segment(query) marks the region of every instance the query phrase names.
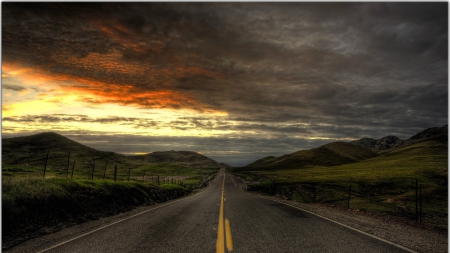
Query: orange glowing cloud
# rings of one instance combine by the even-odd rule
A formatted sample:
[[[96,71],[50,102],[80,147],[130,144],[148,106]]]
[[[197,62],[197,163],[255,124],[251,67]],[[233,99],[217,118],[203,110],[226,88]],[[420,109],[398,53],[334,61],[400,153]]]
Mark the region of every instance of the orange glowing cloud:
[[[108,24],[98,21],[94,21],[93,24],[102,32],[108,37],[115,41],[126,48],[129,48],[139,53],[144,53],[150,50],[155,51],[161,52],[161,47],[153,47],[149,48],[144,40],[140,41],[141,42],[136,42],[140,36],[138,34],[134,34],[117,20],[108,20]]]
[[[165,89],[150,89],[143,87],[130,84],[124,84],[112,83],[94,79],[74,75],[53,73],[36,68],[22,68],[17,64],[11,64],[5,63],[2,67],[2,71],[9,75],[14,75],[25,84],[39,85],[43,87],[50,83],[56,86],[51,87],[47,86],[45,90],[48,93],[42,93],[36,97],[47,102],[60,103],[59,97],[64,97],[68,94],[77,97],[77,101],[90,105],[101,104],[116,104],[124,106],[131,106],[145,109],[156,108],[179,109],[188,109],[206,113],[225,114],[224,112],[217,111],[209,105],[197,100],[194,95],[173,90]]]
[[[75,67],[83,70],[90,71],[94,70],[97,71],[103,71],[113,73],[127,74],[136,75],[142,75],[146,73],[147,67],[141,65],[130,63],[121,62],[122,55],[119,53],[102,54],[96,53],[90,53],[85,57],[81,58],[73,57],[69,58],[65,57],[58,58],[57,61],[70,67]]]
[[[200,76],[203,76],[215,79],[219,79],[223,77],[219,74],[215,72],[203,69],[191,67],[177,67],[176,69],[181,75],[192,74]]]

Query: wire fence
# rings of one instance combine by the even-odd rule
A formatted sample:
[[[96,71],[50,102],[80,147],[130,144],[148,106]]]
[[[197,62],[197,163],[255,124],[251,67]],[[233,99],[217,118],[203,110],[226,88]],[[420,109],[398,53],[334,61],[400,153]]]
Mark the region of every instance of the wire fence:
[[[286,199],[306,203],[317,203],[340,207],[359,211],[404,218],[421,223],[426,223],[444,229],[448,229],[448,185],[445,181],[440,183],[432,180],[428,180],[421,182],[417,180],[406,179],[395,182],[379,182],[375,184],[370,184],[363,182],[339,182],[339,184],[313,183],[276,183],[276,182],[253,184],[248,187],[248,191],[256,191],[271,195],[275,195],[280,196]]]
[[[57,178],[91,180],[133,181],[148,182],[159,185],[176,184],[192,190],[205,187],[212,178],[215,172],[207,171],[200,171],[198,177],[193,180],[186,176],[171,176],[161,173],[153,173],[150,171],[133,169],[122,161],[114,161],[104,157],[84,158],[78,155],[72,156],[67,152],[51,152],[47,151],[31,155],[26,157],[25,162],[19,162],[13,165],[2,165],[2,176],[7,176],[37,178],[39,177],[44,179]],[[75,158],[81,159],[78,161],[72,160]]]

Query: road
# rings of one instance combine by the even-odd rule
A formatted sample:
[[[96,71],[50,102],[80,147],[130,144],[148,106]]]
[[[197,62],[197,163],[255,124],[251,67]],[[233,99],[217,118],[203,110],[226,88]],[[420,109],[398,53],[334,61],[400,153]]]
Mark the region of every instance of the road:
[[[33,239],[11,249],[6,252],[171,252],[282,252],[411,252],[335,223],[287,205],[254,196],[241,191],[236,185],[232,175],[222,169],[209,188],[196,195],[152,207],[142,213],[93,228],[88,231],[74,227],[69,234],[63,230],[52,235]]]

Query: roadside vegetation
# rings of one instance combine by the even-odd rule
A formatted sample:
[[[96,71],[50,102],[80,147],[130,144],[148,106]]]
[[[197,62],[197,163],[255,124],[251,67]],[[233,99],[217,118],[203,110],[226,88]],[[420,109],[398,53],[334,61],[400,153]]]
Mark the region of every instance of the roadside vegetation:
[[[205,187],[214,178],[217,168],[188,168],[171,164],[150,164],[131,169],[119,169],[114,182],[113,171],[105,175],[103,170],[98,169],[92,181],[92,169],[74,172],[73,176],[64,169],[55,169],[49,168],[43,179],[43,168],[17,165],[3,165],[2,172],[2,230],[3,250],[11,247],[30,237],[60,228],[128,211],[143,205],[151,205],[191,194],[196,189]]]
[[[264,167],[260,170],[255,166],[232,169],[234,173],[251,184],[249,190],[259,191],[267,194],[278,195],[297,201],[309,203],[318,203],[347,208],[358,211],[364,211],[382,215],[388,215],[440,228],[444,230],[448,230],[448,150],[446,141],[441,138],[436,138],[419,142],[387,151],[380,152],[378,156],[361,161],[333,166],[305,166],[289,169]]]

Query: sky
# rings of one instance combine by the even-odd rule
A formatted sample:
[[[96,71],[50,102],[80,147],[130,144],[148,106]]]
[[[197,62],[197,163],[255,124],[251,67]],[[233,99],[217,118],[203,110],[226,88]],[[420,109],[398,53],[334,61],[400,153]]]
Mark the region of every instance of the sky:
[[[129,3],[108,2],[98,3],[24,3],[2,2],[2,138],[48,132],[55,132],[99,150],[127,154],[143,154],[156,151],[179,150],[194,151],[233,166],[242,166],[267,156],[277,156],[316,147],[334,141],[350,141],[367,137],[376,139],[389,135],[405,139],[429,127],[440,127],[448,123],[448,2],[373,3],[365,2],[298,2],[276,3],[263,2]]]

